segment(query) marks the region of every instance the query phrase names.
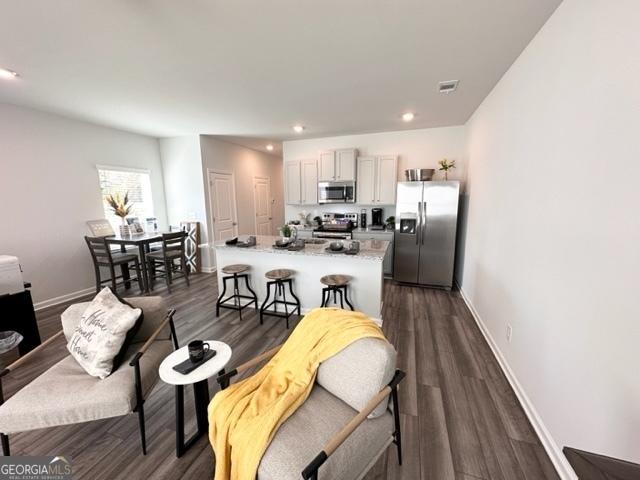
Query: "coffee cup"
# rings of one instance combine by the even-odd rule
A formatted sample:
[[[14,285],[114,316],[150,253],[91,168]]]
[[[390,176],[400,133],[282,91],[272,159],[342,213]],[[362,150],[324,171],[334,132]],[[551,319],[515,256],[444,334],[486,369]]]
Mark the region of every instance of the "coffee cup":
[[[194,363],[202,361],[205,355],[210,349],[210,345],[202,340],[194,340],[188,344],[189,359]]]

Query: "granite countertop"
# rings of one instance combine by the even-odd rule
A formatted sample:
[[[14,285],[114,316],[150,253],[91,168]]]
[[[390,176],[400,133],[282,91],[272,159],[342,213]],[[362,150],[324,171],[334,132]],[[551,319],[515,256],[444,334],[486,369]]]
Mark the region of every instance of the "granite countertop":
[[[360,251],[355,255],[348,255],[338,252],[339,253],[327,252],[325,249],[329,247],[330,239],[322,244],[306,244],[304,249],[297,251],[291,251],[284,249],[277,249],[273,247],[275,241],[281,238],[276,236],[256,236],[257,245],[250,247],[241,247],[226,245],[224,241],[215,242],[213,248],[218,249],[230,249],[269,253],[273,254],[296,255],[305,255],[337,257],[341,260],[356,259],[376,260],[382,261],[391,242],[382,240],[360,240]],[[246,240],[248,236],[239,236],[240,241]],[[345,245],[349,244],[350,240],[345,240]]]

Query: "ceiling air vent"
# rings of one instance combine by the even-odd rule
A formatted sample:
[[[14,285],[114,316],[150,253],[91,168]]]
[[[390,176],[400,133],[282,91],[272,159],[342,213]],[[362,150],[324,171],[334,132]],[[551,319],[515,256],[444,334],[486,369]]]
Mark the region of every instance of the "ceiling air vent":
[[[457,88],[459,81],[457,80],[451,80],[449,81],[445,81],[439,82],[439,92],[442,93],[446,93],[446,94],[454,92]]]

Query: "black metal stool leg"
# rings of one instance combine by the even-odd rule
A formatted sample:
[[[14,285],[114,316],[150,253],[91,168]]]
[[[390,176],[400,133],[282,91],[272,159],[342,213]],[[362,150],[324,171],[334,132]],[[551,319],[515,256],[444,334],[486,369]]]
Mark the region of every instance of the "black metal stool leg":
[[[298,298],[293,291],[292,286],[292,279],[288,279],[289,288],[291,296],[295,299],[297,305],[296,309],[297,308],[298,315],[302,314],[301,313],[301,306],[300,302]],[[294,310],[292,313],[296,312],[295,311],[295,308]]]
[[[237,309],[238,307],[240,321],[242,321],[242,314],[241,301],[240,297],[238,275],[234,273],[233,280],[234,278],[234,304],[237,305]]]
[[[223,283],[223,291],[220,295],[216,303],[216,317],[219,317],[220,313],[220,305],[223,298],[226,293],[227,287],[227,281],[228,277],[222,277]]]
[[[340,299],[340,305],[341,309],[344,309],[343,294],[341,289],[338,289],[336,290],[339,295]]]
[[[326,288],[323,288],[322,291],[322,297],[321,308],[323,308],[325,307],[326,299]]]
[[[344,297],[345,301],[351,310],[354,311],[354,307],[353,306],[349,300],[348,295],[348,286],[345,285],[344,288]]]
[[[286,297],[285,288],[283,281],[279,281],[280,286],[281,288],[285,311],[286,327],[286,329],[289,329],[289,317],[288,306]]]
[[[250,286],[249,281],[248,275],[243,275],[244,279],[245,279],[245,283],[247,290],[251,293],[254,298],[254,301],[251,303],[255,303],[255,308],[258,309],[258,302],[256,293],[252,290]]]
[[[266,287],[267,285],[267,293],[264,301],[260,309],[260,324],[263,324],[263,313],[268,302],[270,297],[271,287],[271,283],[273,282],[267,282]]]

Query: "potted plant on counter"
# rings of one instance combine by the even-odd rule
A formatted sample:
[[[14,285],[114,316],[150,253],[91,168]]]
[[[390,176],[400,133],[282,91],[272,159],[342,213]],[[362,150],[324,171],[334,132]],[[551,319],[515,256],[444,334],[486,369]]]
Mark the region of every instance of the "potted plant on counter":
[[[286,224],[282,226],[280,230],[283,238],[287,238],[291,237],[291,227],[287,224]]]
[[[130,236],[130,226],[126,222],[126,217],[131,211],[132,205],[129,201],[128,192],[124,195],[124,199],[119,193],[111,194],[106,197],[106,201],[112,209],[114,214],[122,219],[122,224],[119,228],[121,236]]]
[[[394,230],[395,228],[395,216],[391,216],[387,218],[385,222],[386,224],[386,229],[389,230]]]

